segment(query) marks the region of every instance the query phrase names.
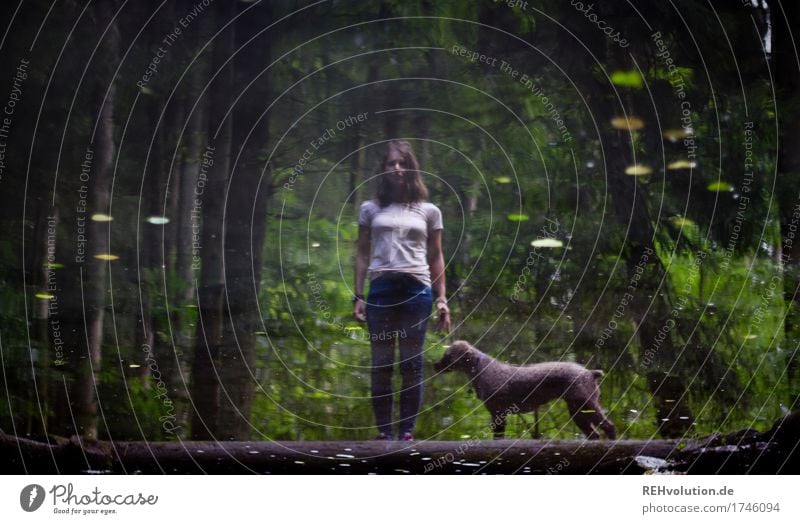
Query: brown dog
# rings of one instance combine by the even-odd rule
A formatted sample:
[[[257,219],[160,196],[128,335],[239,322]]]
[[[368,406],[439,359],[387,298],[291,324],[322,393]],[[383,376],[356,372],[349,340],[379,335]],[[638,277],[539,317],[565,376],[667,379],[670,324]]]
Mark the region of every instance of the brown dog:
[[[600,390],[596,380],[604,374],[601,370],[589,370],[578,364],[567,362],[548,362],[521,367],[505,364],[483,353],[465,341],[456,341],[448,348],[440,361],[434,364],[436,372],[463,371],[469,376],[479,399],[483,401],[493,418],[494,438],[504,438],[506,417],[511,412],[529,412],[550,401],[559,398],[566,400],[571,417],[589,439],[600,439],[599,426],[611,440],[616,438],[615,426],[604,414],[599,402]]]

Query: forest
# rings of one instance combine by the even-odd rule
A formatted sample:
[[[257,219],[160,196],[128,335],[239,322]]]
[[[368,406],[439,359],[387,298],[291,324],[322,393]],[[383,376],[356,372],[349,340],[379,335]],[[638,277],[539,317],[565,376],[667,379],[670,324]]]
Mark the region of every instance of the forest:
[[[389,140],[407,140],[414,148],[431,201],[441,209],[447,300],[452,317],[451,333],[428,332],[424,353],[424,394],[415,432],[416,441],[488,441],[489,416],[464,375],[435,373],[433,366],[454,340],[465,339],[496,359],[520,365],[563,360],[603,370],[601,402],[621,441],[676,441],[737,432],[768,432],[776,421],[798,410],[800,386],[800,60],[797,53],[800,5],[786,0],[595,2],[540,0],[237,1],[233,0],[30,0],[1,4],[0,135],[0,434],[38,442],[160,442],[166,446],[192,441],[295,442],[372,440],[376,433],[370,396],[370,333],[352,316],[359,205],[374,196],[382,156]],[[559,401],[530,414],[510,415],[505,438],[568,441],[584,438]]]

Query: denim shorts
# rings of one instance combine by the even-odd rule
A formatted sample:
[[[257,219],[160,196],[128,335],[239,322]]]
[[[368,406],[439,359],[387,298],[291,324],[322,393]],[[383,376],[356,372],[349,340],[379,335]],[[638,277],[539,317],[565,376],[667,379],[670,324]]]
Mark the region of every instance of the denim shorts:
[[[367,320],[369,332],[372,339],[395,332],[400,339],[407,338],[415,339],[424,336],[427,325],[427,321],[431,314],[432,302],[432,291],[431,287],[423,283],[413,276],[404,273],[379,276],[371,282],[367,299]]]

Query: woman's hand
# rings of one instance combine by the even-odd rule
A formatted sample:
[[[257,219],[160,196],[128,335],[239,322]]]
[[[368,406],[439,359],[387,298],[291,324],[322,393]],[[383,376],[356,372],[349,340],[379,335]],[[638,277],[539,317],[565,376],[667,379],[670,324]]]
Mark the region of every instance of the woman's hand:
[[[356,320],[360,322],[366,322],[366,305],[363,299],[357,298],[354,303],[353,315]]]
[[[438,324],[437,329],[438,331],[446,334],[450,332],[451,326],[450,312],[448,307],[446,303],[442,301],[438,301],[436,305],[438,320]]]

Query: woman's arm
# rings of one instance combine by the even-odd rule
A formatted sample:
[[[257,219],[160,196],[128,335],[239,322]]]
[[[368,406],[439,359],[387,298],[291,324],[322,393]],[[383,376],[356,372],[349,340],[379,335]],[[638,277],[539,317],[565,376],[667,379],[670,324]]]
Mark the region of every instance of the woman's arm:
[[[358,235],[356,246],[355,273],[355,282],[354,293],[358,296],[363,296],[364,286],[369,261],[370,251],[370,229],[365,226],[359,226]],[[355,319],[362,322],[366,320],[366,305],[364,300],[356,299],[354,303],[354,315]]]
[[[427,247],[427,258],[431,274],[432,286],[435,304],[439,318],[439,329],[446,333],[450,331],[451,324],[449,310],[446,299],[445,267],[442,246],[442,229],[429,231]]]

